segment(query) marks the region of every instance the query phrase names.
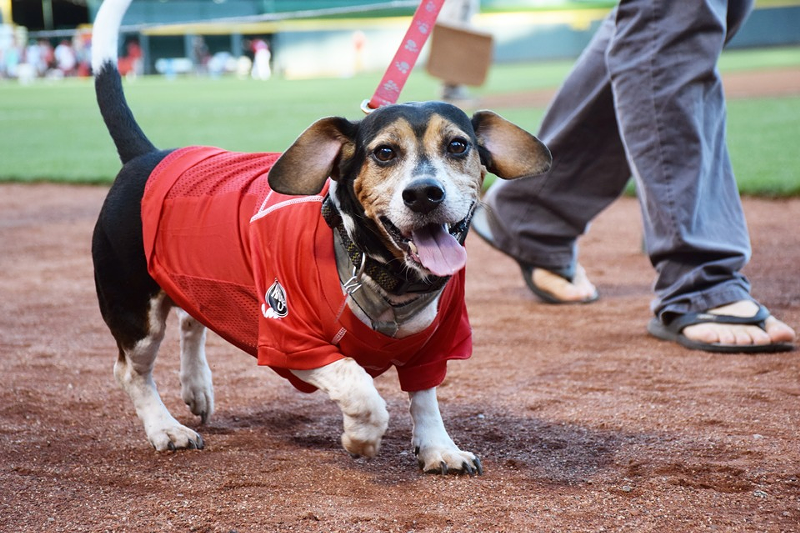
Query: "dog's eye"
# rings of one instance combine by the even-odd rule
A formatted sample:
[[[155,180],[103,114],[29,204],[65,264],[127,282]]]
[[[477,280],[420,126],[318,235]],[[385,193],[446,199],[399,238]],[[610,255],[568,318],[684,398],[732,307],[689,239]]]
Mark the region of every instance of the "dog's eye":
[[[386,162],[390,161],[395,158],[395,152],[390,146],[386,145],[381,145],[376,148],[373,152],[374,157],[381,162]]]
[[[467,151],[468,146],[468,142],[462,139],[458,138],[453,140],[448,144],[447,149],[448,153],[455,154],[462,154]]]

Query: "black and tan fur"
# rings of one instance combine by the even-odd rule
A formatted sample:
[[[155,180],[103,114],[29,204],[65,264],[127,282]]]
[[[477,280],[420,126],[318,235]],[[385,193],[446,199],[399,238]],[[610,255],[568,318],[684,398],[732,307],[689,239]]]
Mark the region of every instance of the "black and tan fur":
[[[285,194],[306,195],[319,193],[328,177],[333,181],[329,192],[348,236],[362,254],[380,268],[411,278],[421,287],[431,278],[447,279],[448,272],[432,272],[415,256],[414,234],[427,228],[442,227],[462,241],[487,170],[509,180],[545,172],[551,160],[548,150],[530,134],[486,110],[469,117],[453,105],[437,102],[385,106],[356,123],[339,117],[324,118],[311,125],[283,154],[269,173],[269,187]],[[97,291],[102,315],[117,342],[119,354],[114,373],[122,388],[129,394],[151,444],[158,450],[204,447],[200,434],[176,421],[161,402],[151,372],[164,331],[166,316],[174,304],[148,273],[143,250],[140,203],[148,176],[169,151],[157,150],[139,128],[124,98],[116,61],[116,38],[121,19],[131,0],[105,0],[96,20],[93,56],[98,104],[123,164],[102,208],[92,241]],[[375,456],[388,423],[388,412],[369,375],[349,358],[324,367],[292,373],[322,390],[342,407],[344,428],[342,443],[347,451],[354,455]],[[412,444],[424,471],[481,473],[480,463],[474,454],[460,450],[447,435],[437,406],[435,388],[409,394],[413,425]],[[181,371],[182,397],[192,412],[206,421],[213,411],[213,387],[204,349],[205,328],[179,309],[181,332]],[[437,314],[436,297],[400,328],[396,336],[403,337],[425,329]],[[392,305],[405,304],[419,297],[419,292],[389,291],[365,274],[361,282]],[[366,324],[378,318],[353,309]]]

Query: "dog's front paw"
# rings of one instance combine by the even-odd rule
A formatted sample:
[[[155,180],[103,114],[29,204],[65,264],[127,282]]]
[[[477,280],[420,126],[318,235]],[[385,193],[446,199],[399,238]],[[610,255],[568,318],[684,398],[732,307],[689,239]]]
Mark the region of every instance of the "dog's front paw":
[[[378,397],[379,401],[373,408],[355,416],[344,414],[344,432],[341,438],[342,445],[347,452],[354,456],[361,456],[371,458],[378,454],[382,437],[388,427],[389,415],[384,402],[382,398]]]
[[[482,465],[479,458],[471,452],[462,451],[453,445],[452,447],[436,446],[416,446],[415,451],[420,468],[426,473],[436,473],[444,475],[451,473],[457,474],[482,475],[483,473]]]
[[[389,416],[384,400],[375,388],[372,377],[353,359],[346,357],[322,367],[310,370],[292,370],[293,374],[303,381],[325,391],[332,400],[336,401],[342,411],[344,431],[341,438],[342,445],[347,452],[354,456],[375,457],[379,451],[381,440],[388,426]]]
[[[195,431],[173,420],[175,424],[163,424],[145,428],[149,442],[158,452],[167,451],[176,451],[180,449],[204,449],[204,443],[203,438]]]

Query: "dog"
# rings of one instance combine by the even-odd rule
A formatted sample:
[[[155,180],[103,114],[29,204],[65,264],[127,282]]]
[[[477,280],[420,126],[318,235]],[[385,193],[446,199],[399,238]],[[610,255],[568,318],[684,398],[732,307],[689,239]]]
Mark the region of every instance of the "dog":
[[[459,449],[445,430],[435,393],[445,376],[447,360],[469,358],[473,345],[464,299],[465,239],[487,170],[507,180],[536,175],[548,170],[552,159],[544,143],[491,111],[478,111],[471,118],[450,103],[434,102],[387,105],[356,121],[334,116],[317,120],[282,154],[243,154],[203,146],[160,151],[145,137],[125,99],[117,66],[117,41],[120,24],[131,0],[105,0],[95,20],[92,58],[99,109],[123,163],[99,214],[91,245],[100,311],[119,348],[113,375],[131,400],[151,445],[158,451],[204,448],[204,441],[198,432],[179,423],[162,404],[152,374],[169,310],[176,307],[180,325],[181,397],[203,424],[215,410],[212,379],[204,348],[207,327],[306,391],[323,390],[341,409],[343,417],[342,447],[353,456],[375,457],[390,420],[386,405],[374,386],[373,377],[396,366],[401,388],[408,393],[413,424],[412,447],[423,472],[482,474],[481,462],[475,454]]]

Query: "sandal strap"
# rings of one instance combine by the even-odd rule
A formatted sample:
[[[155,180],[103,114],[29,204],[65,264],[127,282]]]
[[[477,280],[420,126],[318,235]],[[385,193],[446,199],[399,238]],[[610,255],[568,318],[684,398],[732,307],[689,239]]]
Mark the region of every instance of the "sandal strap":
[[[518,263],[525,277],[531,277],[534,269],[540,268],[558,276],[571,283],[574,281],[576,269],[575,265],[561,268],[545,267],[539,267],[523,261],[517,260]]]
[[[697,324],[713,323],[722,324],[747,325],[753,325],[765,330],[765,321],[771,314],[765,306],[760,305],[756,314],[749,317],[742,317],[716,314],[705,312],[698,313],[692,312],[680,315],[671,321],[668,326],[678,332],[689,326]]]

